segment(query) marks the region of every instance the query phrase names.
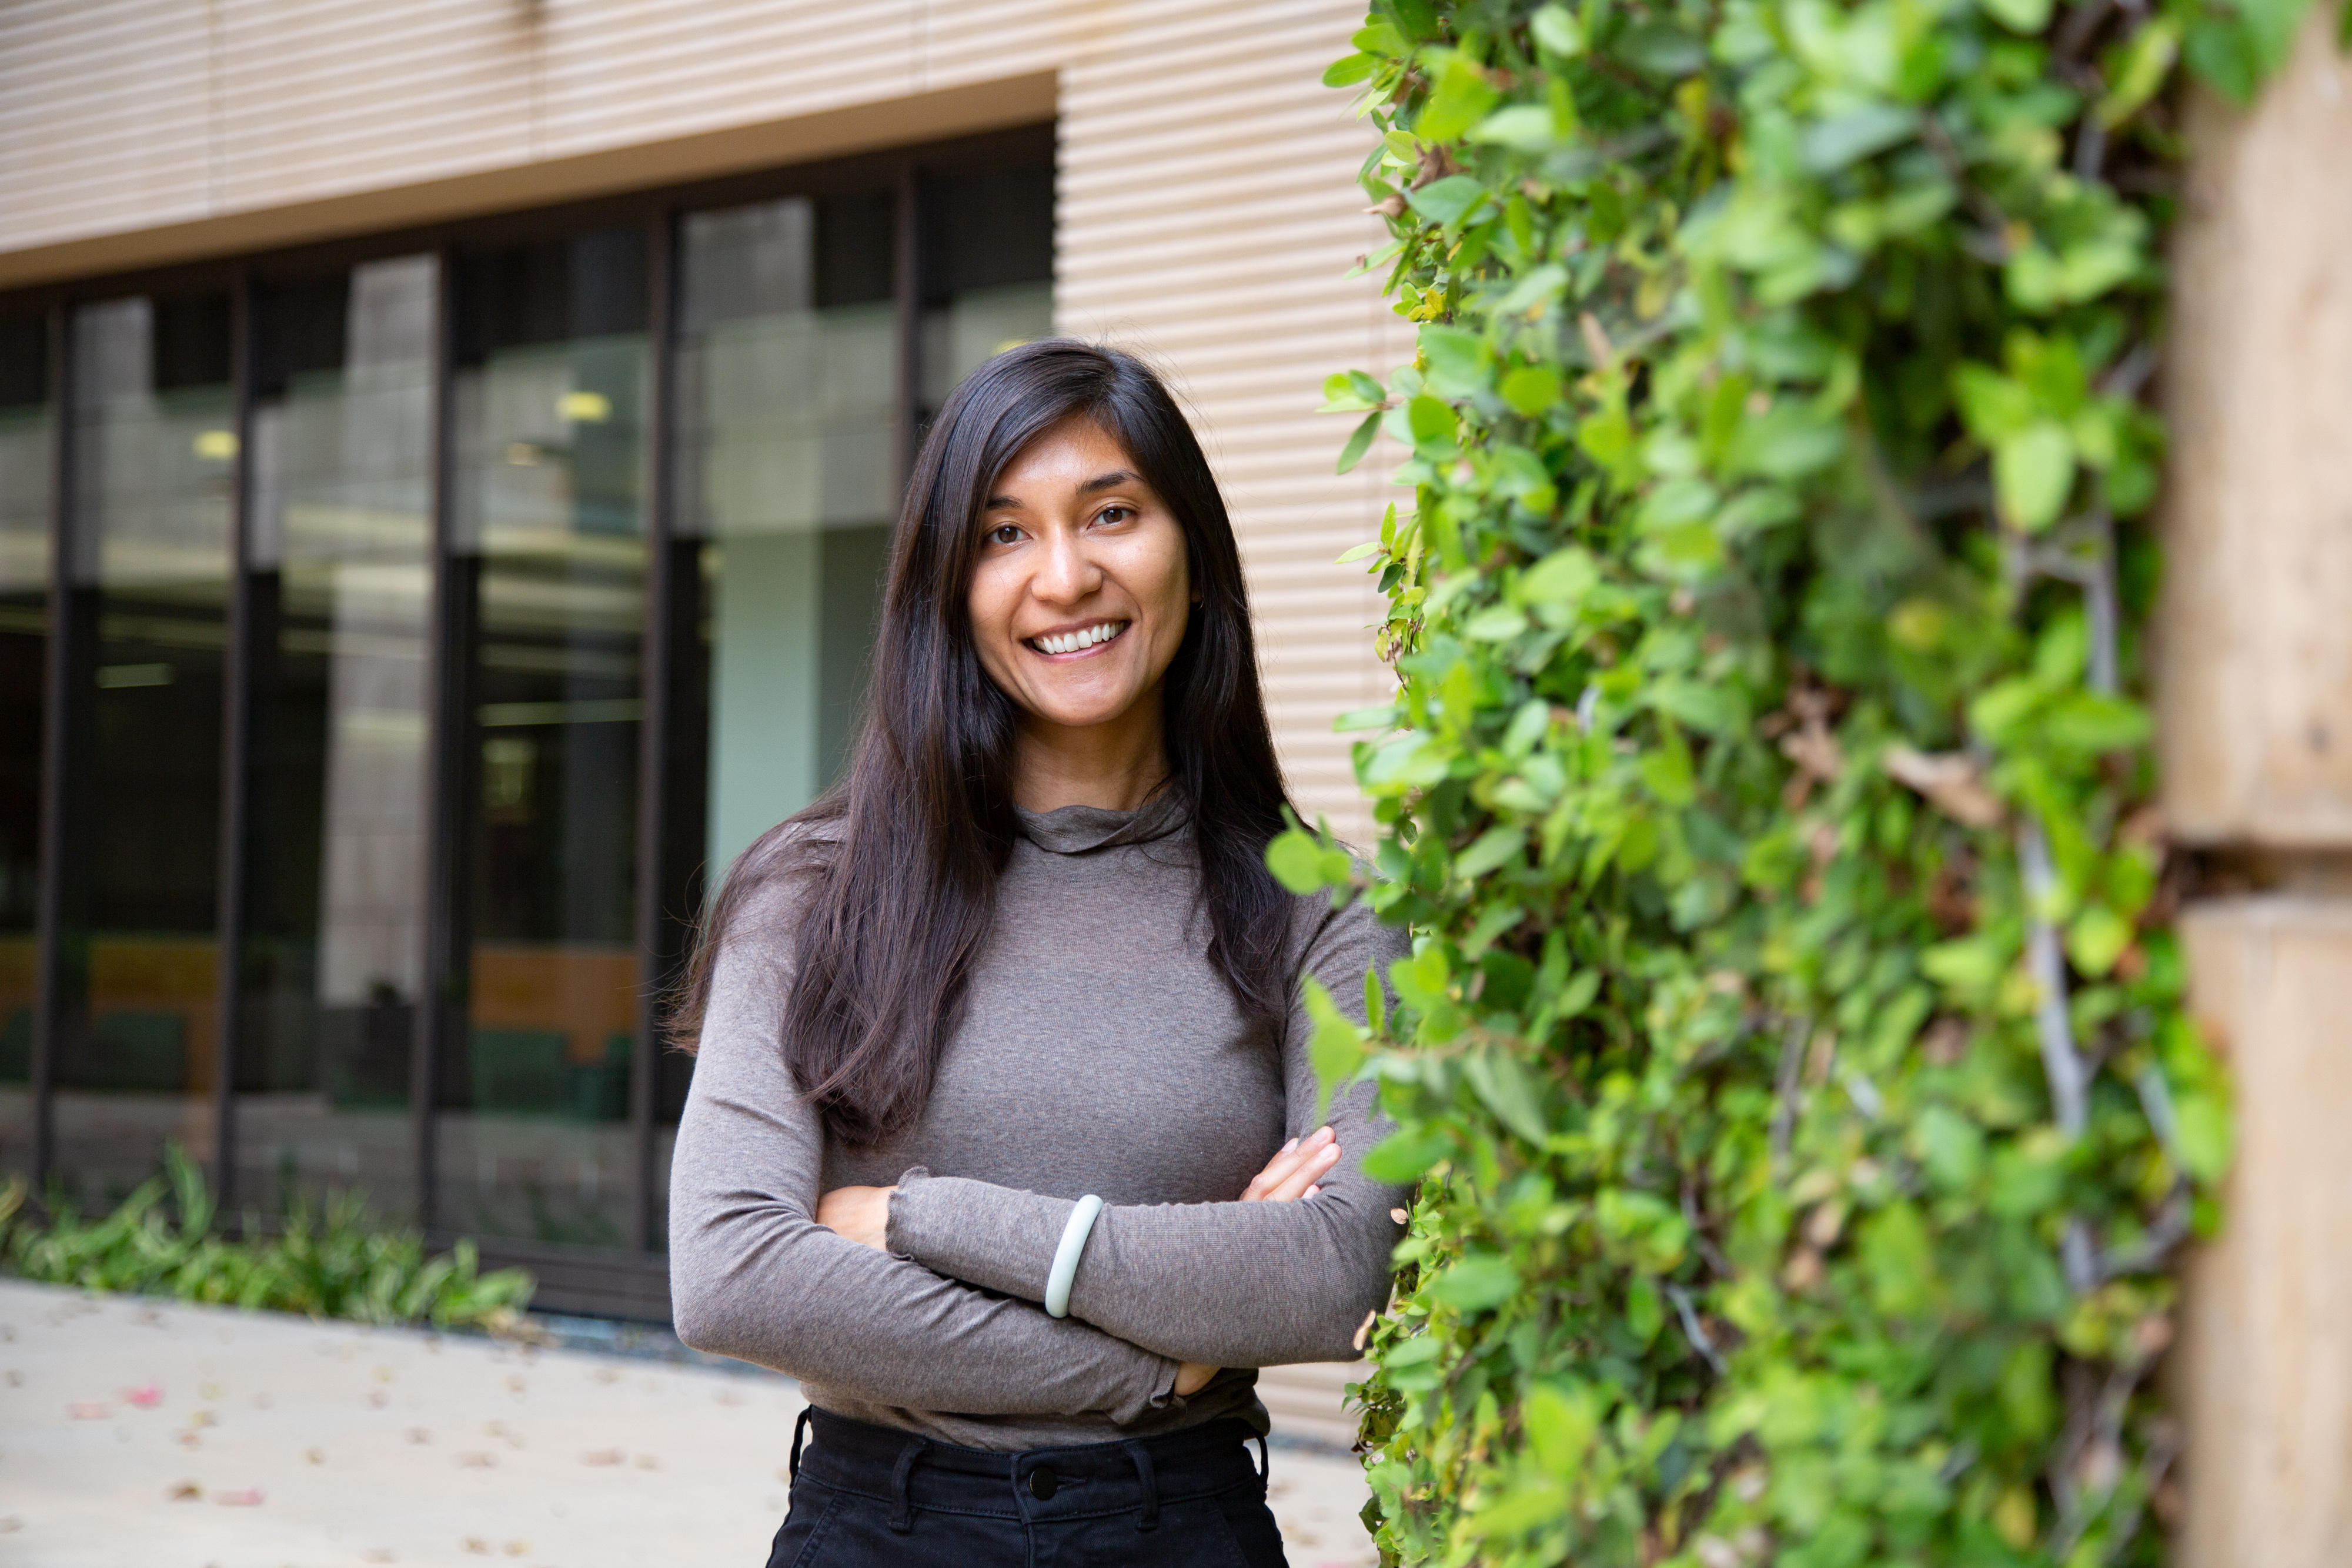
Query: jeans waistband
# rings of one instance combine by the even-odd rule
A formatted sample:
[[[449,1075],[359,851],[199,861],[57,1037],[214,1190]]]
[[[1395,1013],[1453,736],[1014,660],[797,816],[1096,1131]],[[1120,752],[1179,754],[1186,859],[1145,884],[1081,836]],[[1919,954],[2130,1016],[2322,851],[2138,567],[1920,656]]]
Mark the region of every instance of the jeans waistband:
[[[791,1470],[827,1486],[890,1501],[892,1528],[909,1529],[914,1510],[1043,1521],[1136,1511],[1139,1530],[1155,1529],[1160,1504],[1215,1494],[1244,1484],[1263,1488],[1265,1475],[1264,1441],[1244,1422],[1224,1418],[1180,1431],[1129,1440],[1004,1452],[968,1448],[809,1408],[803,1410],[794,1434]],[[1255,1463],[1245,1448],[1253,1439],[1260,1445]]]

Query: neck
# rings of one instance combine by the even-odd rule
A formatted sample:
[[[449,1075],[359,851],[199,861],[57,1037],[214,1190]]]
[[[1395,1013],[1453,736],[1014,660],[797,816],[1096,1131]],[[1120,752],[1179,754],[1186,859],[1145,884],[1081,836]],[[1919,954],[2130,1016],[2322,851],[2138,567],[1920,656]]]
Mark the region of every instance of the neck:
[[[1138,810],[1168,777],[1160,693],[1156,690],[1114,720],[1079,727],[1064,727],[1024,715],[1015,746],[1013,793],[1017,805],[1041,814],[1075,804],[1118,810]]]

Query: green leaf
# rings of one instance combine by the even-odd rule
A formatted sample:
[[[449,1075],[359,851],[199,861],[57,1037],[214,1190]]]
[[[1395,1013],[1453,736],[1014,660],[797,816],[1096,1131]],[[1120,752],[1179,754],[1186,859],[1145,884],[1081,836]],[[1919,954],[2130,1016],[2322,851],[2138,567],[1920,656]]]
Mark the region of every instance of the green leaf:
[[[2178,23],[2169,16],[2157,16],[2142,24],[2103,56],[2104,75],[2108,86],[2095,110],[2100,124],[2111,130],[2128,119],[2156,95],[2168,75],[2179,53],[2180,33]]]
[[[2217,1099],[2200,1092],[2177,1093],[2174,1102],[2176,1134],[2182,1157],[2192,1176],[2208,1186],[2220,1182],[2231,1163],[2233,1136],[2227,1111]]]
[[[1337,472],[1343,475],[1349,473],[1360,463],[1379,434],[1382,417],[1381,413],[1375,412],[1367,415],[1358,425],[1342,447],[1337,462]]]
[[[1462,1063],[1465,1076],[1486,1106],[1506,1128],[1530,1144],[1541,1146],[1549,1136],[1539,1090],[1523,1064],[1511,1053],[1496,1048],[1465,1056]]]
[[[1428,220],[1442,225],[1453,225],[1486,194],[1486,187],[1474,177],[1465,174],[1455,174],[1444,177],[1407,193],[1406,200],[1412,209]]]
[[[1266,864],[1278,882],[1296,895],[1309,895],[1336,885],[1344,885],[1352,879],[1353,863],[1344,851],[1327,848],[1303,829],[1292,828],[1271,841],[1265,854]]]
[[[1492,1310],[1509,1299],[1519,1288],[1519,1276],[1507,1259],[1489,1254],[1471,1254],[1464,1257],[1444,1270],[1427,1289],[1427,1293],[1433,1301],[1468,1315]]]
[[[1809,126],[1801,141],[1801,154],[1808,167],[1817,173],[1832,173],[1916,136],[1919,120],[1916,110],[1897,105],[1875,103]]]
[[[1580,546],[1568,545],[1547,556],[1521,576],[1518,585],[1519,596],[1528,603],[1554,605],[1572,609],[1581,603],[1601,582],[1600,566],[1591,552]]]
[[[1611,51],[1621,60],[1643,72],[1663,77],[1680,77],[1697,71],[1706,64],[1705,43],[1682,29],[1664,23],[1643,22],[1629,27],[1618,37]]]
[[[2040,35],[2048,25],[2053,0],[1979,0],[1982,9],[2011,32],[2028,36]]]
[[[1413,128],[1418,135],[1431,141],[1446,141],[1459,138],[1487,113],[1500,96],[1475,63],[1461,53],[1449,53],[1437,71],[1434,87]]]
[[[1505,825],[1489,829],[1455,859],[1454,869],[1456,875],[1474,880],[1523,855],[1528,837],[1526,828]]]
[[[1626,1325],[1638,1342],[1646,1344],[1655,1338],[1664,1322],[1663,1302],[1654,1282],[1645,1276],[1636,1275],[1627,1288]]]
[[[2025,429],[2035,418],[2032,395],[2022,384],[1980,364],[1962,363],[1952,373],[1953,392],[1963,419],[1972,435],[1990,445],[2008,438]]]
[[[2028,533],[2042,530],[2058,518],[2072,491],[2075,467],[2073,444],[2065,427],[2053,420],[2041,418],[2000,440],[1995,444],[1993,466],[1996,494],[2007,521]]]
[[[1878,1311],[1896,1319],[1916,1316],[1931,1303],[1937,1271],[1932,1241],[1926,1223],[1916,1208],[1907,1202],[1898,1202],[1876,1212],[1861,1228],[1859,1249],[1868,1277],[1874,1303]]]
[[[1315,1027],[1309,1040],[1309,1056],[1319,1083],[1316,1120],[1318,1124],[1326,1118],[1333,1094],[1355,1078],[1368,1058],[1365,1030],[1339,1011],[1328,990],[1311,976],[1302,982],[1303,1000]]]
[[[1391,1134],[1375,1145],[1366,1155],[1360,1166],[1367,1176],[1375,1181],[1394,1186],[1407,1186],[1419,1180],[1433,1166],[1448,1155],[1449,1145],[1442,1135],[1426,1130],[1404,1130]]]
[[[1448,459],[1459,454],[1459,426],[1454,409],[1439,399],[1423,393],[1412,399],[1404,408],[1414,449],[1419,455],[1437,460]]]
[[[1335,373],[1327,378],[1324,385],[1325,403],[1318,412],[1353,412],[1381,408],[1386,401],[1386,391],[1376,379],[1359,370]]]
[[[1538,8],[1529,18],[1529,31],[1541,47],[1564,59],[1576,57],[1584,52],[1587,43],[1583,26],[1568,8],[1557,4],[1548,4]]]
[[[1502,399],[1514,412],[1531,418],[1539,415],[1560,402],[1563,387],[1558,370],[1547,365],[1528,365],[1515,370],[1504,377],[1499,389]]]
[[[1428,368],[1428,382],[1433,391],[1448,397],[1466,397],[1485,388],[1492,369],[1492,352],[1478,335],[1455,327],[1430,324],[1420,329],[1419,344]]]
[[[1477,143],[1507,146],[1525,152],[1541,152],[1559,144],[1563,140],[1557,130],[1552,111],[1544,105],[1518,104],[1499,108],[1471,131],[1468,140]]]
[[[2088,977],[2097,978],[2106,975],[2133,938],[2133,925],[2104,904],[2093,904],[2082,910],[2070,925],[2067,936],[2068,954],[2076,970]]]
[[[1360,52],[1334,61],[1324,72],[1321,78],[1322,84],[1328,88],[1342,88],[1367,79],[1381,63],[1373,55]]]
[[[1591,1390],[1581,1385],[1547,1378],[1529,1385],[1521,1405],[1520,1416],[1539,1465],[1552,1474],[1565,1476],[1578,1471],[1598,1429],[1601,1413]]]

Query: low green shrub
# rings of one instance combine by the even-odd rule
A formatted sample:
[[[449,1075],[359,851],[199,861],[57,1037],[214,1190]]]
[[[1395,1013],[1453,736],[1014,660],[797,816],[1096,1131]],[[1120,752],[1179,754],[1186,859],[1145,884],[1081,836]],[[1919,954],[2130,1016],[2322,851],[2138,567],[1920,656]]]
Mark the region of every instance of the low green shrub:
[[[172,1296],[183,1301],[274,1310],[368,1322],[474,1326],[502,1333],[517,1329],[535,1287],[529,1272],[515,1268],[482,1274],[475,1243],[462,1239],[449,1253],[431,1257],[416,1231],[374,1229],[367,1224],[363,1193],[333,1193],[318,1214],[298,1201],[280,1232],[243,1241],[216,1234],[215,1206],[200,1169],[175,1144],[165,1150],[166,1174],[142,1183],[107,1218],[88,1221],[62,1205],[47,1225],[34,1224],[23,1215],[26,1186],[16,1178],[0,1194],[0,1268],[25,1280],[95,1291]]]
[[[1328,405],[1359,420],[1343,470],[1388,434],[1405,491],[1366,555],[1390,609],[1378,638],[1398,700],[1345,721],[1381,829],[1374,876],[1304,831],[1276,840],[1268,861],[1290,887],[1364,896],[1416,936],[1362,1031],[1321,1000],[1316,1057],[1328,1077],[1370,1071],[1401,1130],[1367,1166],[1419,1189],[1392,1307],[1368,1324],[1362,1432],[1383,1561],[1510,1568],[2018,1568],[2154,1563],[2180,1433],[2150,1375],[2172,1333],[2177,1247],[2218,1221],[2210,1194],[2231,1155],[2228,1085],[2188,1017],[2139,654],[2160,563],[2149,528],[2165,434],[2152,397],[2189,76],[2244,99],[2299,37],[2306,0],[1378,0],[1328,84],[1356,87],[1379,138],[1362,181],[1395,242],[1369,258],[1419,338],[1409,366],[1332,376]]]

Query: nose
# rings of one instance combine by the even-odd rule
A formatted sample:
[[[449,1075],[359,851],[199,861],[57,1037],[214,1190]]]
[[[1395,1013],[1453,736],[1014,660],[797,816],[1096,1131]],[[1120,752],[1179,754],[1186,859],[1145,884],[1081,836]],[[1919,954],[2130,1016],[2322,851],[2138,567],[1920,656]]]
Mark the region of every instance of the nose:
[[[1045,553],[1032,585],[1033,595],[1041,601],[1057,604],[1074,604],[1093,593],[1100,587],[1102,572],[1088,558],[1078,538],[1070,531],[1056,528],[1046,533]]]

